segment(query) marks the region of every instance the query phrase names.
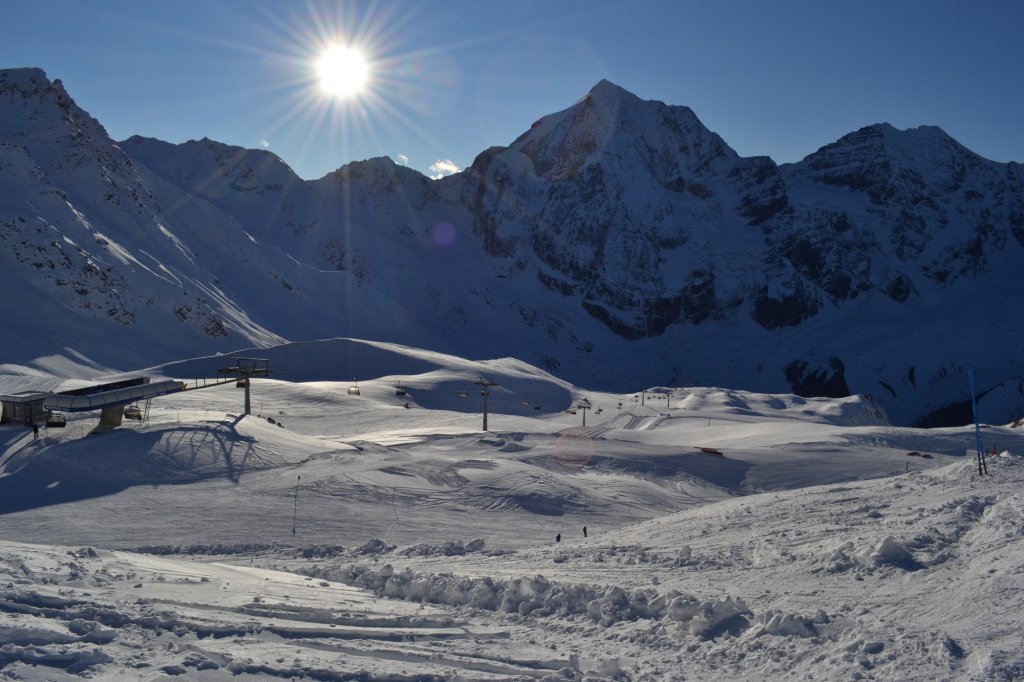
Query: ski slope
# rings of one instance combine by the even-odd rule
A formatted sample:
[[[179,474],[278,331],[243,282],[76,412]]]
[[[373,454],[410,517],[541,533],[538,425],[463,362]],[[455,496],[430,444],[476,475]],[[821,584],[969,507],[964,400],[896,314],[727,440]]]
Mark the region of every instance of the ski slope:
[[[196,679],[435,680],[762,679],[1013,679],[1024,673],[1022,610],[1024,440],[1016,428],[984,427],[991,475],[977,476],[972,428],[923,430],[892,427],[879,409],[863,398],[814,399],[709,388],[658,388],[622,395],[588,392],[515,360],[472,361],[399,346],[346,339],[269,348],[273,377],[252,380],[253,415],[241,416],[242,392],[231,384],[156,398],[147,421],[91,436],[97,415],[69,415],[68,427],[35,439],[23,426],[0,429],[0,679]],[[152,368],[149,373],[188,382],[227,360],[221,356]],[[480,377],[492,379],[488,432],[482,431]],[[0,387],[25,384],[25,376],[0,374]],[[585,412],[572,409],[585,397],[596,408]]]

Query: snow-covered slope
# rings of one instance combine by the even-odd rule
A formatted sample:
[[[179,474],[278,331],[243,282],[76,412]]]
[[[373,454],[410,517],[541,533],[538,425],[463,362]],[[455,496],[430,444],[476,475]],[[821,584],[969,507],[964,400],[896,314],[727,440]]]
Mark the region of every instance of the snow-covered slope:
[[[117,143],[37,68],[0,71],[0,237],[5,297],[4,361],[27,367],[38,357],[59,355],[124,370],[215,352],[342,336],[400,343],[475,358],[513,356],[592,389],[625,391],[652,384],[707,384],[814,395],[870,394],[897,423],[963,423],[967,364],[974,363],[986,421],[1004,423],[1024,414],[1019,322],[1003,303],[1024,295],[1018,264],[1024,248],[1024,178],[1017,163],[999,164],[977,157],[936,128],[899,131],[882,123],[852,133],[795,164],[780,167],[767,158],[741,158],[687,108],[642,100],[604,80],[567,110],[543,117],[507,148],[487,149],[466,172],[435,181],[381,158],[352,163],[316,181],[304,182],[270,152],[234,148],[206,139],[177,145],[136,137]]]
[[[0,677],[15,679],[236,679],[497,680],[802,679],[1011,680],[1024,668],[1021,637],[1024,461],[1020,429],[986,427],[984,445],[1004,452],[988,460],[989,476],[977,475],[973,429],[894,428],[875,405],[860,398],[826,399],[710,388],[654,388],[640,395],[586,392],[514,359],[477,362],[392,344],[339,339],[272,349],[276,378],[252,380],[253,416],[237,417],[243,396],[232,384],[154,399],[149,420],[101,435],[88,435],[96,415],[86,415],[35,440],[24,427],[0,426]],[[489,433],[480,431],[480,395],[458,396],[480,376],[496,377]],[[162,372],[184,378],[217,363],[217,357],[164,365]],[[350,379],[332,380],[358,366],[360,394],[349,394]],[[570,414],[585,396],[595,409]]]

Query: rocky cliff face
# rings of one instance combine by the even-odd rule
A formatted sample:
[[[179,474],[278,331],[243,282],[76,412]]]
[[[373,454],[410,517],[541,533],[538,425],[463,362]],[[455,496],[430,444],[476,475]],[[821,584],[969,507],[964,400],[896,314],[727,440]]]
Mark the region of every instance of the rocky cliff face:
[[[627,340],[658,336],[678,322],[699,323],[710,317],[723,317],[742,300],[746,283],[738,275],[743,266],[733,261],[716,263],[715,242],[738,241],[747,252],[758,249],[762,236],[749,228],[747,213],[761,221],[781,180],[775,166],[765,159],[741,159],[719,137],[705,128],[690,109],[643,101],[604,80],[569,110],[539,120],[507,149],[492,150],[480,156],[467,173],[463,202],[473,210],[475,229],[491,255],[533,264],[538,278],[553,294],[579,297],[582,309]]]
[[[345,335],[397,341],[473,356],[516,355],[583,385],[631,390],[642,384],[694,382],[810,394],[870,393],[899,422],[910,422],[965,396],[964,366],[973,361],[996,422],[1024,409],[1018,323],[1003,304],[1024,292],[1018,267],[1024,247],[1024,177],[1018,164],[997,164],[974,155],[936,127],[900,131],[882,123],[857,130],[793,165],[739,156],[687,108],[643,101],[605,80],[570,108],[543,118],[508,146],[484,151],[467,171],[435,182],[384,158],[352,163],[314,182],[301,181],[276,155],[203,140],[177,145],[136,137],[114,145],[99,125],[38,69],[0,71],[0,237],[6,290],[20,290],[22,304],[9,300],[4,317],[25,325],[2,339],[18,361],[63,348],[52,337],[82,327],[75,349],[108,364],[152,364],[191,354],[300,339]],[[56,314],[44,323],[34,317],[39,305]]]

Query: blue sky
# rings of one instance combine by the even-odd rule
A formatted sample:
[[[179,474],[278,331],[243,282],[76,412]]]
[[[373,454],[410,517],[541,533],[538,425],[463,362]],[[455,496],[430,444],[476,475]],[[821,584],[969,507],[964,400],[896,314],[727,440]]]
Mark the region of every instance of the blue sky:
[[[884,121],[901,128],[936,124],[975,152],[996,161],[1024,160],[1024,0],[890,0],[882,1],[708,0],[586,0],[317,2],[178,0],[174,2],[37,0],[4,4],[0,67],[38,66],[62,81],[73,98],[120,140],[135,134],[176,142],[205,137],[249,148],[265,147],[281,156],[302,178],[317,178],[353,160],[385,155],[429,175],[439,160],[463,169],[486,147],[508,144],[540,117],[567,108],[603,77],[644,98],[691,107],[704,123],[743,156],[768,155],[780,163],[795,161],[861,126]],[[356,98],[332,99],[317,86],[313,63],[329,42],[358,44],[372,65],[368,88]]]

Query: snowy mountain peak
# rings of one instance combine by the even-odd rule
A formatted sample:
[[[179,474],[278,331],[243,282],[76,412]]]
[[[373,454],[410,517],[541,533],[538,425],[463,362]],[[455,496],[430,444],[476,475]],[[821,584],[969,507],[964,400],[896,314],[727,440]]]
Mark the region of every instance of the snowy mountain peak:
[[[190,194],[216,203],[220,200],[237,193],[276,194],[303,182],[275,153],[260,149],[254,150],[228,145],[205,138],[175,145],[150,138],[134,136],[118,144],[128,153],[148,168]]]
[[[603,78],[582,98],[575,103],[574,107],[579,106],[588,100],[592,103],[597,105],[606,115],[616,116],[622,107],[635,107],[642,104],[642,100],[634,94],[615,84]]]
[[[51,85],[50,81],[43,68],[33,67],[22,67],[20,68],[10,68],[0,70],[0,81],[3,85],[3,89],[14,88],[26,91],[34,90],[42,86],[47,86]]]
[[[886,122],[869,126],[846,135],[805,158],[800,164],[820,172],[819,179],[824,182],[864,189],[890,180],[903,169],[907,169],[924,181],[931,178],[944,178],[947,183],[955,184],[963,181],[967,166],[982,166],[986,161],[961,145],[938,126],[925,126],[901,131]]]
[[[368,176],[388,177],[398,173],[400,168],[405,168],[395,163],[389,156],[381,156],[368,159],[349,162],[336,170],[326,175],[322,180],[331,178],[339,182],[352,178],[358,178]],[[411,172],[417,172],[410,169],[405,169]]]
[[[869,392],[899,424],[963,399],[962,368],[973,357],[981,386],[998,386],[999,416],[1013,419],[1024,405],[1015,386],[1024,369],[1014,344],[1020,324],[976,300],[1012,301],[1024,294],[1017,269],[1024,247],[1024,180],[1017,166],[982,160],[934,126],[902,131],[882,123],[851,133],[795,164],[780,167],[766,157],[741,158],[687,108],[641,99],[604,80],[571,107],[542,118],[510,145],[481,153],[468,171],[436,182],[385,157],[350,163],[318,180],[305,183],[271,152],[234,147],[203,138],[176,145],[136,136],[118,144],[39,69],[0,71],[0,284],[17,292],[1,343],[15,363],[66,353],[65,343],[100,365],[127,368],[243,347],[342,336],[406,343],[472,357],[518,357],[580,384],[629,389],[641,384],[703,384],[832,396]],[[957,329],[1001,328],[979,353],[977,335],[950,332],[953,318]]]
[[[45,72],[37,68],[0,69],[0,140],[7,142],[16,142],[24,136],[33,136],[49,128],[57,127],[77,131],[75,137],[90,136],[107,138],[106,132],[98,122],[76,105],[64,88],[60,80],[50,81]]]
[[[588,94],[598,97],[603,97],[626,98],[639,101],[638,97],[620,86],[606,79],[601,79],[591,88]]]
[[[738,157],[718,136],[708,130],[688,107],[666,105],[660,102],[644,101],[609,81],[603,79],[585,96],[568,109],[541,119],[511,145],[511,149],[530,157],[536,174],[554,181],[573,177],[588,165],[597,164],[617,173],[642,172],[644,176],[653,176],[661,183],[672,181],[680,175],[697,171],[719,160],[735,161]]]

